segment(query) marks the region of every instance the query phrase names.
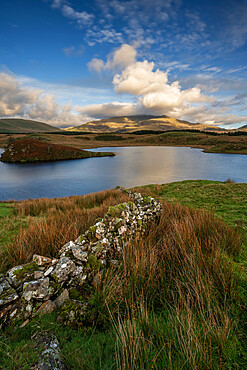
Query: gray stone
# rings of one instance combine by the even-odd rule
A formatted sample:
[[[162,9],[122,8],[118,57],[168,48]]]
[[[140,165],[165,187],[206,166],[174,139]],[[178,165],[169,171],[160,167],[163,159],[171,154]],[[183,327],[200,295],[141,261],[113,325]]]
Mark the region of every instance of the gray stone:
[[[58,339],[52,334],[47,332],[43,332],[41,333],[37,333],[32,339],[36,344],[37,347],[42,348],[42,351],[38,359],[37,363],[34,367],[35,370],[65,370],[67,369],[61,357]]]
[[[59,295],[55,301],[56,307],[59,308],[63,306],[65,301],[68,299],[69,299],[69,293],[67,289],[64,289],[62,293]]]
[[[76,265],[74,263],[70,258],[66,257],[61,257],[58,263],[57,264],[52,276],[57,282],[60,282],[68,280],[70,274],[76,269]]]
[[[74,247],[73,245],[71,249],[73,254],[75,258],[83,262],[87,262],[88,258],[88,253],[84,251],[79,247],[75,245]]]
[[[43,316],[41,315],[52,313],[57,307],[55,302],[51,300],[47,300],[49,301],[44,302],[39,308],[36,313],[36,315],[38,315]]]
[[[6,279],[4,279],[0,284],[0,306],[2,306],[14,301],[18,299],[19,297],[15,290],[15,289],[12,288]]]
[[[35,280],[39,279],[44,278],[44,273],[41,271],[35,271],[34,274],[34,278]]]
[[[26,301],[30,301],[32,299],[49,299],[49,289],[48,291],[49,283],[49,279],[48,277],[46,278],[37,280],[24,283],[23,289],[23,293],[22,298],[26,300]]]

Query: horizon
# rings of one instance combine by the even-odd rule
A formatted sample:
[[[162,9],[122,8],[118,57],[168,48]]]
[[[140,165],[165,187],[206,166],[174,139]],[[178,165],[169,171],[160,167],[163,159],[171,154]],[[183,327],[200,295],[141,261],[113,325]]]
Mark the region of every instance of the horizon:
[[[121,1],[117,0],[104,1],[52,0],[37,0],[35,5],[29,0],[24,2],[2,0],[0,32],[3,36],[0,45],[1,64],[0,79],[0,118],[20,118],[43,122],[56,127],[77,126],[93,120],[115,117],[139,115],[167,116],[191,122],[231,128],[241,127],[247,124],[247,21],[247,0],[235,2],[229,0],[225,2],[203,1],[200,5],[195,1],[169,0],[165,1],[155,0],[151,3],[146,0]]]

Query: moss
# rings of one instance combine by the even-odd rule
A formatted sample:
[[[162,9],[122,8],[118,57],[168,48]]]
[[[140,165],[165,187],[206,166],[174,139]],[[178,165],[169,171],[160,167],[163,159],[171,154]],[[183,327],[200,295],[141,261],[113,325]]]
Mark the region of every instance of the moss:
[[[88,267],[90,267],[94,272],[100,270],[102,268],[102,264],[101,264],[100,260],[97,259],[96,256],[95,256],[91,254],[88,258],[87,268]]]
[[[126,205],[127,204],[123,203],[115,206],[110,206],[108,210],[108,215],[114,217],[119,217],[122,213],[122,211],[126,209]]]
[[[23,280],[25,279],[27,275],[32,274],[39,269],[39,267],[36,262],[32,262],[25,265],[19,269],[16,270],[12,273],[15,275],[18,280]]]
[[[97,242],[96,248],[97,246],[96,252],[101,252],[104,248],[104,247],[100,242],[98,244]]]
[[[81,292],[75,288],[73,288],[69,291],[69,295],[71,299],[81,301],[83,300],[83,297]]]

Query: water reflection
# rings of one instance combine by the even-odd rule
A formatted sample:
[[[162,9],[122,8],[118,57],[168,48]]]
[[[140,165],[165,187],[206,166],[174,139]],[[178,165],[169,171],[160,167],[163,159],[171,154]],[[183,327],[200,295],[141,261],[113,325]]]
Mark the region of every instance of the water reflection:
[[[95,158],[57,162],[26,164],[9,164],[0,162],[0,200],[15,199],[23,199],[41,197],[59,197],[71,195],[78,195],[113,188],[117,185],[128,187],[136,185],[155,183],[164,183],[189,179],[204,179],[225,181],[229,177],[233,178],[238,182],[247,182],[247,156],[241,155],[203,153],[201,149],[178,147],[125,147],[111,148],[110,147],[95,149],[95,151],[113,151],[117,154],[115,157]]]

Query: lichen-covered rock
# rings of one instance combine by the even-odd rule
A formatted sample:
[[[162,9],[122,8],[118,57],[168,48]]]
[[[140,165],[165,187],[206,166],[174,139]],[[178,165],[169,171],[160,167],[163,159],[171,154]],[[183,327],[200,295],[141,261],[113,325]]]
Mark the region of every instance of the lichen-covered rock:
[[[31,281],[26,283],[24,283],[23,290],[22,298],[26,300],[27,301],[29,301],[33,299],[49,299],[50,294],[49,293],[49,278],[47,277],[48,278],[40,279],[35,281]]]
[[[85,250],[84,252],[81,247],[74,245],[76,246],[72,246],[71,251],[72,249],[73,256],[77,259],[83,262],[87,262],[88,258],[88,254]]]
[[[16,291],[11,287],[9,283],[6,279],[2,278],[0,281],[0,306],[3,306],[8,304],[18,299],[19,297]]]
[[[61,257],[55,268],[54,272],[52,273],[52,277],[58,282],[60,282],[68,280],[70,274],[76,269],[76,265],[75,264],[70,258],[66,257]]]
[[[62,359],[60,352],[59,343],[57,339],[53,334],[46,332],[37,333],[32,339],[36,344],[37,347],[42,347],[42,351],[38,359],[37,363],[34,367],[35,370],[65,370],[67,369]]]
[[[43,266],[48,264],[52,264],[52,265],[56,264],[58,260],[57,259],[53,259],[43,256],[35,254],[33,256],[33,261],[37,263],[38,266]]]
[[[36,315],[40,315],[41,316],[45,314],[48,314],[54,311],[57,307],[55,302],[51,300],[47,300],[49,301],[44,302],[39,308],[36,313]]]
[[[7,272],[7,276],[10,283],[14,288],[18,288],[24,281],[34,280],[34,272],[38,269],[38,265],[34,262],[30,262],[30,263],[18,266],[16,266],[12,268]]]
[[[65,301],[69,299],[69,293],[67,289],[64,289],[62,293],[56,298],[55,303],[57,308],[58,308],[62,307],[65,302]]]

